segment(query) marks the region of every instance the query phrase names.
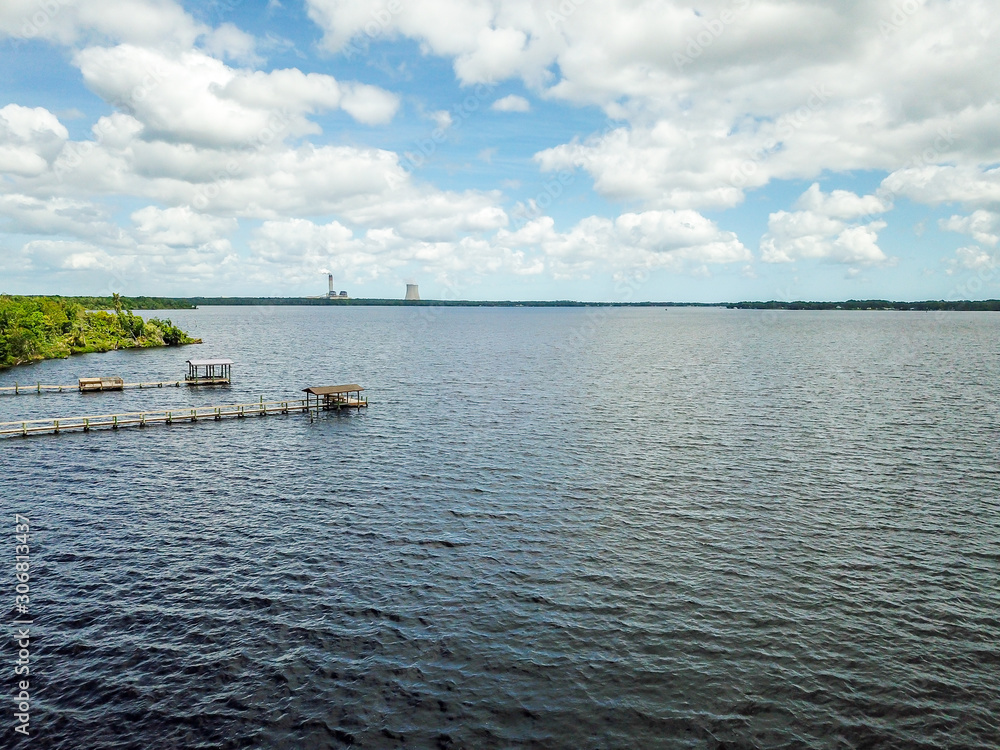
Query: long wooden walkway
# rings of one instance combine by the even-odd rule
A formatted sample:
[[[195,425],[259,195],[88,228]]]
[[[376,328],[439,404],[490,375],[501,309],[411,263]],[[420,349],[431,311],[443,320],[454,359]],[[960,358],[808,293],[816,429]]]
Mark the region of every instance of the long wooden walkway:
[[[0,394],[13,395],[23,395],[49,393],[87,392],[79,384],[69,385],[49,385],[38,383],[31,385],[16,384],[12,386],[0,387]],[[105,392],[113,390],[132,389],[145,389],[169,387],[176,387],[230,384],[230,379],[216,378],[218,379],[202,379],[198,381],[183,380],[150,382],[124,383],[120,387],[107,389],[104,391],[96,390],[92,392]]]
[[[57,434],[64,431],[106,428],[117,429],[129,426],[142,427],[157,424],[171,424],[177,422],[195,422],[205,420],[221,420],[225,418],[241,418],[318,411],[315,404],[311,405],[304,399],[265,401],[261,398],[259,402],[200,407],[189,409],[151,410],[118,414],[14,421],[0,423],[0,436],[25,436],[41,433]],[[360,409],[367,406],[367,399],[350,399],[339,403],[335,409],[348,408]]]

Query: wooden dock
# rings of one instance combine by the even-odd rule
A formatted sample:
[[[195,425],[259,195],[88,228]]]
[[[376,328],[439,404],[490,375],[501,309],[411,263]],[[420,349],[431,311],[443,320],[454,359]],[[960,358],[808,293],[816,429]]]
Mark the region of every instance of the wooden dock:
[[[13,386],[0,387],[0,394],[17,395],[79,392],[83,393],[96,392],[120,391],[126,389],[226,385],[231,384],[232,360],[226,359],[207,359],[203,360],[187,360],[188,372],[183,380],[125,383],[123,378],[117,376],[91,377],[79,378],[77,385],[46,385],[39,382],[34,385],[21,385],[17,383]]]
[[[154,388],[190,386],[204,384],[180,380],[175,381],[122,383],[113,388],[90,388],[79,384],[69,385],[49,385],[38,383],[31,385],[23,385],[15,383],[15,386],[0,387],[0,392],[9,395],[23,395],[48,393],[81,392],[97,392],[138,388]],[[222,380],[216,384],[223,384]]]
[[[176,422],[218,421],[228,418],[262,417],[271,415],[309,412],[310,414],[323,410],[350,408],[360,409],[367,406],[367,399],[347,399],[329,406],[319,406],[304,399],[264,401],[262,397],[259,402],[200,407],[189,409],[151,410],[118,414],[16,421],[0,423],[0,436],[25,436],[44,433],[57,434],[64,431],[81,430],[86,432],[92,429],[105,428],[117,429],[129,426],[143,427],[158,424],[172,424]]]

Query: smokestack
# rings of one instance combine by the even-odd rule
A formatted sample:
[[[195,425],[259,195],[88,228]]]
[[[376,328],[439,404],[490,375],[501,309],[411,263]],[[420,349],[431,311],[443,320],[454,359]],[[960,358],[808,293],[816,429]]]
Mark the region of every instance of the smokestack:
[[[328,275],[329,291],[329,296],[334,296],[334,282],[333,275],[332,273]]]
[[[406,293],[404,299],[406,301],[419,301],[420,299],[418,288],[418,284],[406,284]]]

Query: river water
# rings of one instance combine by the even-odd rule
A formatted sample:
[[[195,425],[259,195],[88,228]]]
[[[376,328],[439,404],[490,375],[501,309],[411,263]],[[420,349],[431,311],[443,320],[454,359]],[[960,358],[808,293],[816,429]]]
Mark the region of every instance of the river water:
[[[305,386],[357,382],[366,387],[371,407],[358,413],[280,416],[0,439],[0,503],[10,561],[15,510],[32,522],[32,738],[24,742],[3,725],[11,746],[41,748],[995,748],[1000,745],[1000,315],[987,313],[767,312],[716,309],[232,307],[170,313],[175,322],[206,341],[202,346],[83,356],[0,373],[0,383],[73,383],[80,376],[120,375],[131,381],[182,378],[188,357],[224,356],[236,360],[232,387],[0,397],[0,421],[295,398]]]

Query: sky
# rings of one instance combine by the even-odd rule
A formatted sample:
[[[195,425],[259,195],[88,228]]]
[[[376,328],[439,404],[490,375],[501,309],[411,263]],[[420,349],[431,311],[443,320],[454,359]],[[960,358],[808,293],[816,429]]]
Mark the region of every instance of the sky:
[[[0,292],[25,294],[291,296],[325,294],[328,272],[353,297],[402,297],[407,283],[418,283],[424,299],[659,301],[1000,298],[1000,0],[234,0],[3,0],[0,11]]]

